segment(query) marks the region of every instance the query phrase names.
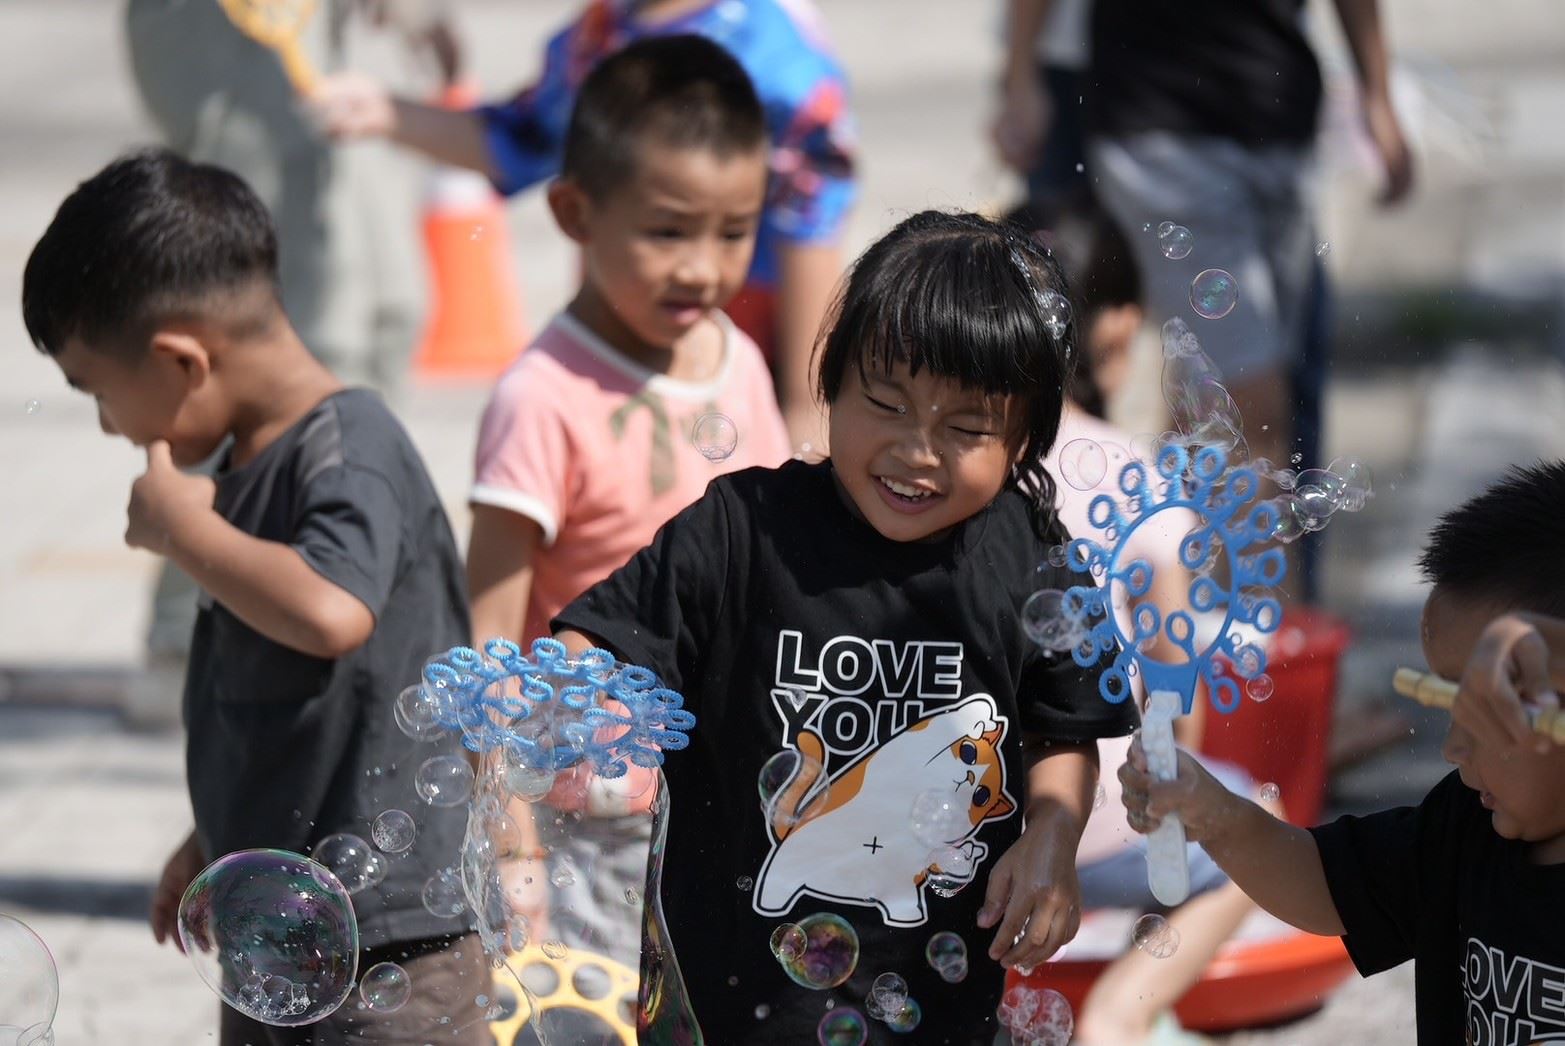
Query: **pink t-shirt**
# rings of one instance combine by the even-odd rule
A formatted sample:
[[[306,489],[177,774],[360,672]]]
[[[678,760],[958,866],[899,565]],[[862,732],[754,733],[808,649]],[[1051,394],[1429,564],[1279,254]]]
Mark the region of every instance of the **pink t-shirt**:
[[[543,543],[535,562],[523,636],[511,637],[524,646],[548,632],[549,620],[571,600],[616,569],[649,542],[663,523],[699,498],[713,476],[754,466],[777,466],[787,458],[790,448],[767,369],[756,345],[721,313],[713,314],[725,332],[723,360],[710,382],[689,384],[652,371],[623,356],[569,314],[560,313],[501,377],[482,418],[470,502],[503,508],[534,520],[542,530]],[[706,414],[725,414],[737,430],[737,446],[725,460],[711,461],[695,447],[692,432],[696,420]]]

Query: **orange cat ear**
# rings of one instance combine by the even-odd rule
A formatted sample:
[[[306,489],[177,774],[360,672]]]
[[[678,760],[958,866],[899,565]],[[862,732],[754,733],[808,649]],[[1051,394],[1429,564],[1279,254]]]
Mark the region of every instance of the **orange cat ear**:
[[[989,818],[997,818],[1006,816],[1015,810],[1015,805],[1004,792],[1000,792],[990,810],[984,817]]]

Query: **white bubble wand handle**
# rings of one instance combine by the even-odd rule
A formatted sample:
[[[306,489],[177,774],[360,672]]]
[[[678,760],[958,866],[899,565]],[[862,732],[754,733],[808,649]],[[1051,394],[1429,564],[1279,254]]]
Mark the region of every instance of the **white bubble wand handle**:
[[[1162,818],[1158,828],[1149,834],[1147,854],[1149,887],[1154,897],[1162,904],[1172,907],[1188,899],[1190,885],[1185,831],[1177,816],[1171,814]],[[1152,773],[1158,780],[1171,781],[1177,778],[1177,752],[1174,741],[1173,720],[1184,709],[1181,695],[1174,691],[1154,690],[1151,695],[1142,725],[1142,744]]]

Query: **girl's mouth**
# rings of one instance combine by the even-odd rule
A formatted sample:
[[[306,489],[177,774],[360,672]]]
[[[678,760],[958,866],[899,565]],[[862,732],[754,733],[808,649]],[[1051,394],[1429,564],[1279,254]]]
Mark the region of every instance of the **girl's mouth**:
[[[886,477],[876,476],[874,485],[884,501],[895,510],[905,513],[916,513],[924,511],[936,504],[942,497],[937,493],[912,484],[908,484]]]

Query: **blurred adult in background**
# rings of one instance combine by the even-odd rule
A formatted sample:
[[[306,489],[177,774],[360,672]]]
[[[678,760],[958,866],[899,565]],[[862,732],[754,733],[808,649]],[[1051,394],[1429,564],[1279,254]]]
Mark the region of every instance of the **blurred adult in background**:
[[[818,11],[809,0],[589,0],[574,19],[547,42],[539,78],[509,100],[466,111],[442,110],[403,96],[373,76],[349,74],[325,79],[313,100],[325,124],[343,138],[386,138],[446,162],[484,172],[502,192],[513,194],[553,178],[558,172],[565,129],[580,82],[603,57],[635,40],[654,35],[693,33],[709,37],[732,52],[753,81],[763,106],[772,143],[771,182],[748,282],[727,311],[769,358],[795,449],[825,449],[822,420],[813,396],[809,364],[819,325],[842,267],[838,242],[857,189],[853,174],[854,130],[848,104],[846,78],[826,37]]]
[[[128,0],[124,10],[126,38],[136,91],[166,144],[190,159],[226,167],[244,178],[264,201],[278,228],[281,292],[285,310],[305,345],[344,381],[396,393],[405,375],[420,330],[424,296],[423,258],[418,229],[422,163],[379,142],[334,145],[312,122],[276,53],[247,36],[227,18],[218,0]],[[372,67],[412,92],[427,93],[456,77],[459,55],[440,0],[326,0],[302,29],[301,45],[314,68]],[[148,671],[126,697],[130,718],[156,724],[175,718],[195,613],[195,587],[178,568],[165,567],[158,581],[147,644]]]
[[[1216,362],[1241,413],[1251,455],[1286,464],[1291,451],[1294,369],[1299,360],[1311,296],[1315,242],[1309,186],[1322,89],[1320,72],[1305,33],[1302,0],[1193,0],[1175,5],[1134,0],[1090,0],[1088,73],[1078,98],[1086,144],[1084,167],[1093,191],[1130,239],[1142,276],[1149,318],[1157,324],[1190,310],[1191,280],[1205,268],[1224,268],[1238,280],[1238,303],[1224,319],[1191,321],[1208,355]],[[1050,31],[1069,31],[1069,20],[1054,21],[1055,0],[1009,0],[1002,96],[994,133],[1003,158],[1024,171],[1035,162],[1059,107],[1037,75],[1039,41]],[[1412,186],[1412,160],[1390,101],[1387,56],[1376,0],[1333,0],[1358,71],[1365,126],[1385,165],[1383,201],[1403,198]],[[1158,228],[1165,221],[1189,228],[1194,247],[1185,257],[1166,257]]]

